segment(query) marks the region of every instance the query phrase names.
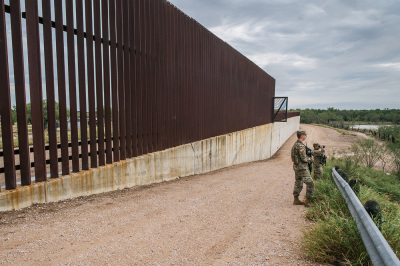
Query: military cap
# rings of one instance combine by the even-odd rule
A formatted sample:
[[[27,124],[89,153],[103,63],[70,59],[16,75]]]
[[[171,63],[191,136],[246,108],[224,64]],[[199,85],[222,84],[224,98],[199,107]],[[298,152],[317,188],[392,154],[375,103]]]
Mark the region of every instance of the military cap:
[[[316,147],[320,146],[320,144],[316,143],[314,143],[313,146]]]
[[[306,131],[302,130],[298,130],[300,131],[297,131],[297,135],[299,136],[303,135],[307,135]]]

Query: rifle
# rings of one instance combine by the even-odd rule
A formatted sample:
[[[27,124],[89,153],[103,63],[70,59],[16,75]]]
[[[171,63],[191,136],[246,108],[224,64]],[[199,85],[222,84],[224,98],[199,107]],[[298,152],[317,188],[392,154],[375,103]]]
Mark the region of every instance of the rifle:
[[[327,157],[325,154],[322,158],[322,165],[326,165],[327,161]]]
[[[306,155],[311,158],[312,154],[312,150],[306,145]],[[312,162],[309,162],[308,165],[308,167],[310,171],[311,174],[312,170]]]

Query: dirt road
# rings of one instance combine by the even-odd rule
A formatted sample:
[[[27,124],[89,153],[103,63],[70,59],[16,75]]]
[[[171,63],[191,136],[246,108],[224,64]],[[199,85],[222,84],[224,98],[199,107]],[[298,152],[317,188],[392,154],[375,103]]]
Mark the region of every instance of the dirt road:
[[[304,259],[301,247],[302,231],[311,224],[304,217],[305,207],[292,205],[292,192],[294,181],[294,175],[290,158],[290,149],[296,138],[293,134],[274,157],[268,160],[233,167],[206,174],[188,177],[173,181],[141,188],[129,189],[61,202],[35,206],[17,211],[0,213],[0,264],[17,265],[104,264],[121,265],[228,265],[317,265]],[[334,130],[302,124],[301,128],[307,130],[309,136],[307,141],[309,146],[315,141],[327,145],[328,157],[336,149],[348,147],[358,137],[352,136],[344,136]],[[303,188],[302,197],[306,194]]]

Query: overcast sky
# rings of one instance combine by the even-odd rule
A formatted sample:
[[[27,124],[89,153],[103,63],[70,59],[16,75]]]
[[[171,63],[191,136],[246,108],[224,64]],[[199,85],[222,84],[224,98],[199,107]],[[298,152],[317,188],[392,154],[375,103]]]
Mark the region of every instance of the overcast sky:
[[[341,109],[360,109],[391,108],[400,109],[400,0],[353,0],[309,1],[287,0],[171,0],[170,2],[203,25],[220,38],[254,62],[276,79],[276,96],[289,96],[289,108],[322,108],[333,107]]]

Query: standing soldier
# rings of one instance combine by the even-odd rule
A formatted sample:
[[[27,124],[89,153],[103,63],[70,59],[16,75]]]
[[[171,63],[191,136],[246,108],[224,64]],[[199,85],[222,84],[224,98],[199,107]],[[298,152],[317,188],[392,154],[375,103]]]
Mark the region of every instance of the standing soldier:
[[[313,167],[314,165],[314,177],[313,175],[314,180],[318,180],[317,179],[322,177],[323,175],[323,168],[322,166],[323,162],[323,158],[325,154],[325,146],[320,147],[322,146],[321,145],[317,143],[315,143],[313,144],[314,150],[312,151],[312,155],[314,158]]]
[[[298,139],[293,146],[291,150],[291,156],[293,163],[293,168],[295,172],[295,181],[293,194],[294,196],[294,200],[293,205],[302,205],[304,204],[307,208],[310,204],[314,191],[314,183],[311,177],[310,172],[308,167],[308,163],[312,163],[313,161],[312,157],[307,157],[306,152],[306,147],[302,142],[306,140],[307,136],[306,131],[297,131],[297,137]],[[306,194],[306,198],[305,202],[299,201],[299,195],[303,188],[303,183],[305,183],[307,187]]]

